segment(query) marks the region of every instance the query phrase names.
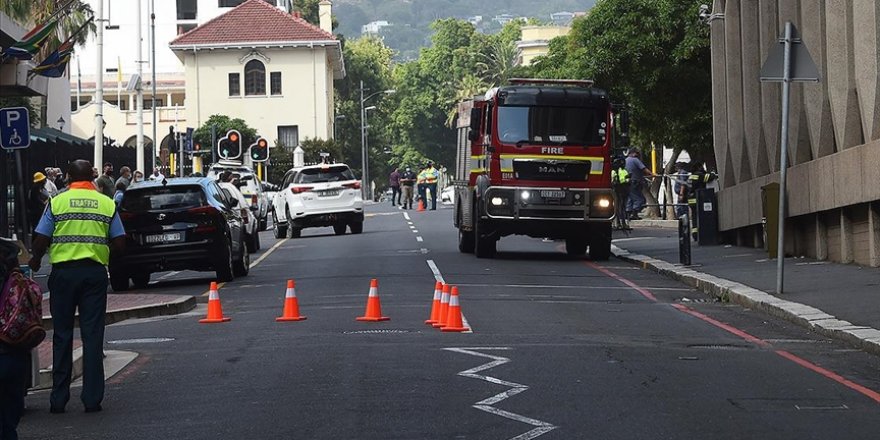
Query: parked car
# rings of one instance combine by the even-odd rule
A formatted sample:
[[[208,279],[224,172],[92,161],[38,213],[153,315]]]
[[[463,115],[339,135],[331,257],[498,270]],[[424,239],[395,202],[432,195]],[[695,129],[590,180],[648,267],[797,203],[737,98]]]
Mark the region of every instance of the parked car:
[[[170,270],[215,271],[219,281],[230,281],[236,276],[247,276],[251,260],[247,251],[239,201],[210,178],[179,178],[156,182],[152,181],[133,183],[124,194],[119,207],[119,214],[126,232],[126,252],[112,258],[109,265],[110,283],[115,292],[129,289],[129,279],[138,288],[145,287],[149,282],[151,273]]]
[[[264,193],[263,188],[263,182],[260,182],[253,170],[239,162],[235,161],[230,161],[222,160],[211,166],[207,175],[215,179],[224,171],[229,171],[239,175],[245,184],[239,189],[248,201],[250,206],[257,206],[254,215],[258,221],[258,230],[262,231],[267,229],[269,210],[269,200]]]
[[[239,209],[242,220],[242,225],[245,235],[245,242],[249,253],[253,253],[260,250],[259,223],[254,214],[258,209],[257,205],[251,205],[247,197],[243,195],[240,189],[246,185],[244,181],[239,181],[237,186],[231,183],[226,183],[218,182],[219,186],[228,191],[232,198],[238,199],[238,203],[235,209]],[[246,180],[252,180],[255,176],[246,176],[242,178]]]
[[[360,234],[363,229],[364,215],[360,181],[356,179],[350,168],[344,164],[319,164],[290,169],[284,176],[280,189],[273,202],[273,215],[274,231],[276,238],[284,237],[295,238],[299,237],[303,228],[332,226],[337,235],[344,234],[347,226],[355,234]]]

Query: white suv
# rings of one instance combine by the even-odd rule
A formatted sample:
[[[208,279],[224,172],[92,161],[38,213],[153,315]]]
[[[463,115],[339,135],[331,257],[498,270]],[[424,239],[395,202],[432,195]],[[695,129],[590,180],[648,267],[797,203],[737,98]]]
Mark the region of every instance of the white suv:
[[[273,203],[273,213],[274,233],[276,238],[288,237],[293,238],[299,237],[303,228],[332,226],[337,235],[344,234],[347,226],[353,234],[362,233],[364,216],[360,181],[356,179],[350,168],[344,164],[320,164],[291,169],[285,174],[279,191],[275,196]]]
[[[240,191],[248,202],[248,206],[255,206],[257,210],[253,210],[253,214],[258,220],[258,230],[262,231],[267,229],[267,225],[269,210],[269,199],[264,196],[262,185],[253,170],[249,167],[243,165],[239,162],[221,160],[209,169],[208,176],[216,179],[223,171],[229,171],[233,173],[238,174],[242,177],[253,176],[252,179],[243,180],[244,185],[240,187]]]

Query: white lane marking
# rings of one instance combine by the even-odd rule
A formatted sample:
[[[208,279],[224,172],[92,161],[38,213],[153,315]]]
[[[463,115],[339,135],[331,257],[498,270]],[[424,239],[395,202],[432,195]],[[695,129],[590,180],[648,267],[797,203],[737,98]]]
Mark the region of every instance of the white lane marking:
[[[253,268],[263,261],[265,259],[284,243],[289,239],[285,238],[279,241],[267,251],[257,259],[257,260],[250,264],[249,268]]]
[[[446,282],[443,277],[439,269],[436,264],[433,260],[429,259],[427,263],[430,269],[434,275],[436,281],[446,284]],[[473,333],[473,327],[469,323],[463,312],[462,314],[462,322],[464,327],[469,328],[469,330],[461,333]]]
[[[422,254],[426,254],[428,253],[428,249],[424,248],[421,248],[420,250]]]
[[[411,219],[408,213],[403,213],[404,218],[409,221],[410,219],[411,221]]]
[[[407,224],[411,226],[414,224],[412,221],[407,221]]]
[[[553,430],[558,427],[549,423],[496,408],[492,406],[510,397],[528,390],[528,386],[484,375],[477,374],[477,373],[511,362],[508,358],[481,353],[474,350],[510,350],[510,347],[478,347],[474,348],[445,348],[445,350],[491,359],[492,361],[474,368],[459,372],[460,376],[482,380],[491,383],[509,387],[510,389],[483,400],[475,403],[472,407],[488,413],[530,425],[536,427],[531,430],[510,439],[511,440],[528,440],[533,439]]]
[[[419,231],[415,229],[413,229],[412,232],[415,233],[419,233]]]
[[[411,224],[410,224],[409,228],[411,229],[415,229],[415,226]]]
[[[419,242],[423,242],[423,238],[421,236],[417,236],[416,239]]]

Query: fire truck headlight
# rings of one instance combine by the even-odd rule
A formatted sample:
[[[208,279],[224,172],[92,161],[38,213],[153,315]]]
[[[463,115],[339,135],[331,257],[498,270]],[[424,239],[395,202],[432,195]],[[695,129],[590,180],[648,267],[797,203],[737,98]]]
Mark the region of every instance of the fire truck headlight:
[[[494,206],[501,206],[505,204],[505,199],[496,196],[491,199],[491,204]]]
[[[610,207],[611,206],[611,202],[612,201],[607,198],[600,198],[597,202],[598,207],[605,209]]]
[[[523,191],[522,190],[521,195],[522,200],[527,201],[529,200],[530,196],[530,192],[528,191]]]

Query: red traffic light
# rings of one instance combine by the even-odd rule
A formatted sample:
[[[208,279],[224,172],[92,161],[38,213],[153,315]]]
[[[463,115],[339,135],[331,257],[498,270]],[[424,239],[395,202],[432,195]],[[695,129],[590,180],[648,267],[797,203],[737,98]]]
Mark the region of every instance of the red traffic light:
[[[265,139],[261,138],[258,142],[258,146],[261,148],[266,148],[267,146],[267,142]]]
[[[230,133],[229,136],[229,140],[233,142],[237,142],[238,141],[238,137],[237,133]]]

